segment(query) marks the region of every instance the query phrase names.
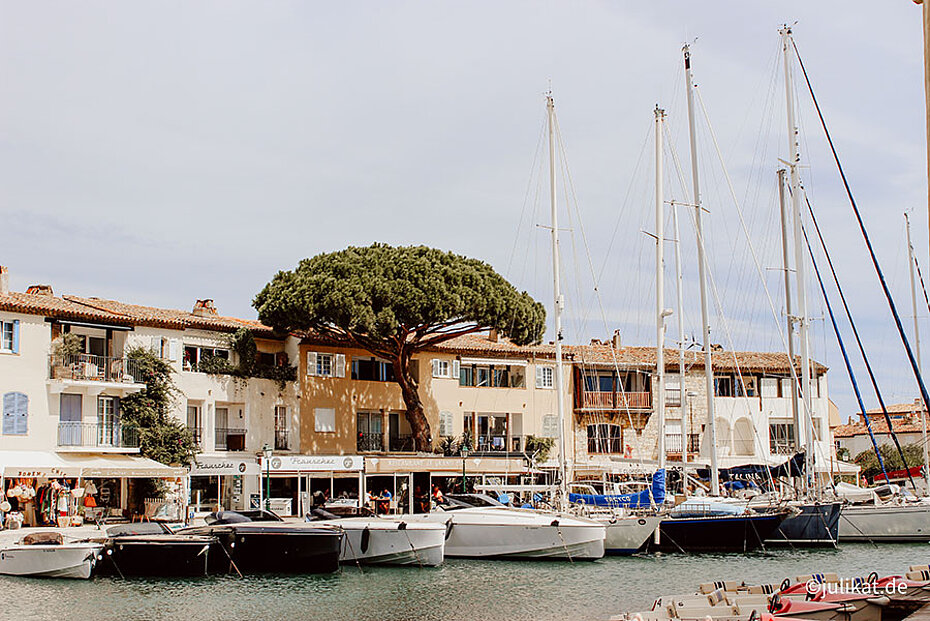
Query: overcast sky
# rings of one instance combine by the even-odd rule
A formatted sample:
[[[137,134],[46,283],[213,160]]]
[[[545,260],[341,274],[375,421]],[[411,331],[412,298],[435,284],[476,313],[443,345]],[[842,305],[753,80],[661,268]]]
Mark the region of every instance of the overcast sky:
[[[15,290],[42,281],[56,291],[167,307],[190,308],[196,298],[214,298],[221,314],[252,317],[251,298],[278,269],[292,268],[301,257],[374,241],[438,246],[485,260],[551,307],[546,233],[535,225],[548,223],[545,188],[539,184],[544,95],[551,81],[578,209],[570,200],[563,213],[568,339],[577,343],[621,329],[625,344],[654,344],[654,244],[641,230],[654,230],[653,108],[657,103],[669,110],[666,199],[689,200],[673,168],[676,155],[690,183],[680,46],[693,41],[695,76],[778,315],[783,305],[775,169],[788,152],[778,24],[793,21],[798,45],[906,323],[911,326],[903,211],[913,209],[915,244],[927,273],[927,187],[920,8],[909,1],[658,2],[222,2],[0,2],[0,264],[9,265]],[[883,385],[887,402],[912,400],[917,391],[804,88],[797,82],[805,182]],[[782,342],[705,122],[701,116],[698,129],[708,247],[720,303],[714,314],[714,342],[738,348],[781,349]],[[817,290],[810,284],[814,355],[831,367],[831,393],[845,417],[856,408]],[[692,216],[681,210],[686,332],[698,335]],[[674,308],[673,243],[669,242],[667,305]],[[600,300],[593,296],[592,271],[600,276]],[[677,339],[674,315],[667,344]]]

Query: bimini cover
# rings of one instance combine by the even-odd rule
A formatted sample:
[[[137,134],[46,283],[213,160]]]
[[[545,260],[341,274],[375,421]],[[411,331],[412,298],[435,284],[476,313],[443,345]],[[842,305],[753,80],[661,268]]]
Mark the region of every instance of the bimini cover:
[[[742,505],[720,502],[716,502],[706,498],[691,498],[673,508],[669,513],[670,517],[675,518],[706,517],[710,517],[734,515],[741,515],[747,512],[747,508]]]
[[[842,498],[854,503],[864,503],[873,502],[876,498],[875,492],[870,489],[863,488],[844,482],[840,482],[835,485],[835,490],[838,497]]]
[[[612,507],[646,508],[656,505],[662,505],[665,501],[665,469],[661,469],[654,471],[651,488],[636,493],[604,495],[584,494],[569,494],[569,502],[593,506]]]

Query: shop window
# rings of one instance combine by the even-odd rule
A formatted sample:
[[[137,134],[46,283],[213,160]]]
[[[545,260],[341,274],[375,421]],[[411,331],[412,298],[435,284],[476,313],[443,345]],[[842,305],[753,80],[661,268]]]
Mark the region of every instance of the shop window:
[[[3,435],[23,435],[27,434],[28,407],[28,398],[26,394],[19,392],[9,392],[4,394],[2,402],[3,410],[2,431]]]

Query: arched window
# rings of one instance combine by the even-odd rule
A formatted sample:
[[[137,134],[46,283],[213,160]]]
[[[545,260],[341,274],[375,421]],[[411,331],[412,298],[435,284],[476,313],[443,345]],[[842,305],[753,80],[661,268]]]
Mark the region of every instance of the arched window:
[[[752,423],[748,417],[741,417],[735,422],[733,430],[734,452],[736,455],[747,456],[754,455],[754,436]]]
[[[8,392],[3,395],[2,406],[2,433],[5,435],[27,435],[28,408],[28,398],[26,394],[19,392]]]

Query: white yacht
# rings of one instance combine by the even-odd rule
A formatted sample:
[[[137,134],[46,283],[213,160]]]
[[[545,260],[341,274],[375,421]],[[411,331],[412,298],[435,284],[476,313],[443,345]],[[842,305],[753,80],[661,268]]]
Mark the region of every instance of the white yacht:
[[[569,515],[510,508],[483,494],[447,495],[447,504],[430,513],[402,516],[404,521],[419,521],[445,525],[448,530],[444,554],[449,557],[514,559],[583,560],[595,560],[604,557],[606,529],[605,525],[597,521]]]
[[[103,548],[103,543],[82,542],[64,543],[59,533],[50,532],[30,534],[17,542],[0,547],[0,574],[18,576],[33,577],[89,579]]]
[[[325,520],[316,520],[312,524],[329,524],[340,528],[345,532],[339,562],[346,563],[434,566],[440,565],[444,559],[447,529],[445,523],[434,523],[417,520],[409,520],[405,515],[397,519],[365,518],[348,518]]]

